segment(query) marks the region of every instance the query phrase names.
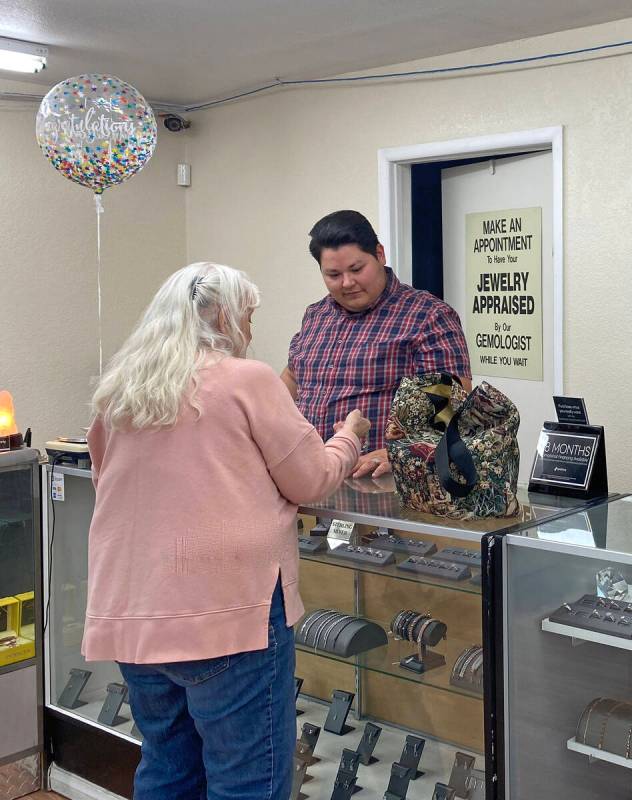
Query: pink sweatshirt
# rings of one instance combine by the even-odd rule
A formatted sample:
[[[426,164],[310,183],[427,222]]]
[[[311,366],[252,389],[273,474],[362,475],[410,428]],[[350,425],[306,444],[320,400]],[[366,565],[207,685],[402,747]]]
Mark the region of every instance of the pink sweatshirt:
[[[360,442],[353,433],[340,433],[324,444],[313,426],[302,417],[283,383],[270,367],[253,360],[227,358],[200,371],[197,401],[204,412],[199,420],[189,407],[173,429],[121,432],[107,429],[98,417],[87,433],[97,497],[89,535],[88,603],[82,651],[87,660],[113,660],[136,663],[156,663],[209,658],[267,647],[269,608],[277,577],[281,574],[288,626],[296,623],[304,611],[298,590],[297,504],[322,499],[338,487],[359,456]]]

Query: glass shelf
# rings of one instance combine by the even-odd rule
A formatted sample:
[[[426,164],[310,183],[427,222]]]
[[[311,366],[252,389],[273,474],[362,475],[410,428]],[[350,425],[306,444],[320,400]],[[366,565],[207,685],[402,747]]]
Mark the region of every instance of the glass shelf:
[[[444,656],[446,661],[445,665],[433,668],[423,673],[417,673],[400,666],[400,660],[417,652],[415,645],[409,641],[395,640],[390,634],[388,644],[359,655],[346,658],[302,645],[296,643],[296,651],[346,664],[366,670],[401,679],[425,686],[483,701],[482,695],[450,684],[450,678],[453,665],[460,654],[474,643],[470,641],[451,637],[448,629],[447,639],[440,642],[431,652]],[[378,622],[377,624],[386,629],[384,625]]]
[[[443,581],[435,577],[411,572],[397,568],[397,564],[407,559],[407,553],[394,552],[395,562],[386,566],[375,566],[350,560],[345,558],[337,557],[335,549],[331,549],[328,542],[326,550],[311,554],[301,552],[300,556],[302,560],[315,562],[366,573],[374,574],[395,579],[477,595],[481,595],[481,584],[472,583],[472,579],[480,576],[481,568],[472,567],[472,578],[458,581]],[[345,542],[334,541],[342,547],[346,546]]]

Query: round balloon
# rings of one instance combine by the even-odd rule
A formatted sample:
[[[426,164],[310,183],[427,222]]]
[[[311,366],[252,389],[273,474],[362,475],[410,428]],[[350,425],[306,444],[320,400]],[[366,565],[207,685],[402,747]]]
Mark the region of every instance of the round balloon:
[[[98,74],[86,74],[62,81],[50,90],[41,103],[37,116],[36,127],[37,140],[46,158],[66,177],[100,194],[107,188],[125,181],[143,168],[154,152],[157,135],[155,116],[150,106],[134,87],[114,76]]]

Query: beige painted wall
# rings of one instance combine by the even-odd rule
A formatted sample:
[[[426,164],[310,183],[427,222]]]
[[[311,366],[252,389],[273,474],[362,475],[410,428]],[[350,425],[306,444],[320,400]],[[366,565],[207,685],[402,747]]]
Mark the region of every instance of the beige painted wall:
[[[92,192],[68,181],[49,165],[37,146],[34,133],[36,106],[3,103],[0,110],[0,388],[8,388],[14,396],[18,423],[22,431],[31,425],[35,447],[56,435],[76,435],[87,422],[91,377],[98,374],[98,347],[96,303],[96,223]],[[186,263],[184,190],[176,185],[176,163],[182,159],[183,141],[165,131],[159,133],[158,150],[145,169],[126,183],[105,193],[102,220],[102,280],[104,359],[112,354],[132,327],[144,305],[167,274]],[[5,81],[0,87],[8,91],[33,92],[32,86]]]
[[[447,78],[280,91],[194,115],[194,125],[187,137],[187,158],[192,163],[193,185],[187,192],[187,240],[190,259],[212,258],[247,270],[263,289],[263,306],[255,317],[255,355],[280,369],[285,362],[288,340],[299,326],[304,307],[324,294],[316,264],[307,253],[307,231],[318,217],[337,208],[357,208],[378,223],[377,152],[379,148],[559,125],[565,129],[565,391],[585,396],[592,421],[606,425],[612,488],[632,490],[632,464],[627,456],[630,443],[628,414],[632,392],[632,321],[629,280],[632,258],[632,133],[632,54],[521,69],[499,70]],[[434,59],[432,65],[453,65],[518,57],[632,39],[632,19]],[[429,66],[421,61],[401,68]],[[607,377],[615,389],[603,389]]]

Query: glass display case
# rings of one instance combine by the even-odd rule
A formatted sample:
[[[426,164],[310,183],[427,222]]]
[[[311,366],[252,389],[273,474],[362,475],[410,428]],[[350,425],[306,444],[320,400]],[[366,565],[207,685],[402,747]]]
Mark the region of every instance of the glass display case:
[[[355,752],[378,726],[379,739],[354,779],[374,796],[382,798],[390,785],[393,799],[409,777],[411,796],[431,800],[437,784],[469,791],[471,800],[484,796],[487,754],[488,791],[495,792],[493,748],[485,726],[486,682],[484,674],[492,638],[489,585],[481,542],[490,531],[520,531],[538,519],[553,520],[584,504],[570,499],[521,495],[521,514],[511,519],[456,522],[401,509],[389,479],[351,481],[324,502],[300,508],[298,527],[301,591],[307,614],[296,626],[298,711],[297,739],[303,739],[308,731],[321,728],[304,793],[311,798],[329,799],[340,774],[343,751]],[[132,776],[139,757],[140,738],[126,700],[126,689],[116,663],[85,663],[80,652],[86,603],[88,531],[95,499],[89,470],[48,465],[44,470],[47,490],[44,518],[50,555],[45,566],[45,586],[50,582],[46,669],[46,708],[54,755],[53,769],[74,773],[123,797],[131,797]],[[72,798],[67,785],[58,782],[52,786]],[[352,523],[347,526],[330,524],[333,519]],[[101,757],[93,758],[97,746]]]
[[[42,748],[41,719],[41,681],[40,546],[40,497],[38,451],[27,447],[14,450],[0,451],[0,690],[3,723],[0,727],[0,799],[8,800],[39,788],[41,781],[39,754]]]
[[[593,800],[604,796],[612,800],[628,800],[632,795],[632,583],[632,497],[624,497],[581,510],[554,521],[546,521],[498,539],[503,565],[504,657],[498,665],[503,682],[504,770],[505,797],[514,800],[548,797],[564,800]]]

